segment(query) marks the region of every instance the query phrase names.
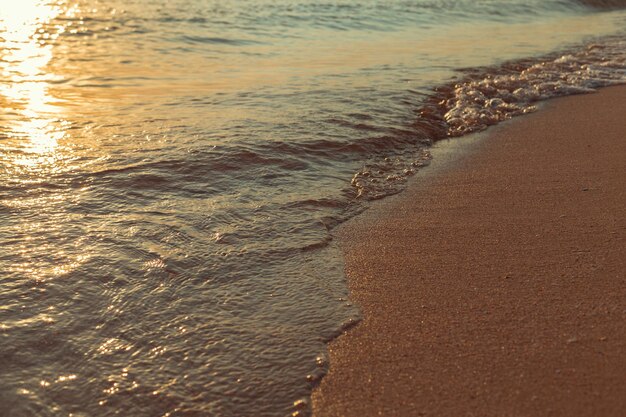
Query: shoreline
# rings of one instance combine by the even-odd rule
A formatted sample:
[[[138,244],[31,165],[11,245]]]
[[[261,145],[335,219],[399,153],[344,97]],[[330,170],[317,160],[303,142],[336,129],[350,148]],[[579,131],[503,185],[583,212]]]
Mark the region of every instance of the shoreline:
[[[452,139],[474,143],[444,145],[443,158],[416,175],[406,191],[374,203],[371,209],[340,226],[336,232],[345,256],[348,283],[352,298],[359,306],[365,320],[329,344],[330,370],[312,394],[314,416],[593,416],[618,417],[626,407],[626,243],[626,194],[624,183],[626,176],[626,86],[613,86],[592,94],[558,98],[545,103],[539,111],[491,128],[476,141],[465,138]]]

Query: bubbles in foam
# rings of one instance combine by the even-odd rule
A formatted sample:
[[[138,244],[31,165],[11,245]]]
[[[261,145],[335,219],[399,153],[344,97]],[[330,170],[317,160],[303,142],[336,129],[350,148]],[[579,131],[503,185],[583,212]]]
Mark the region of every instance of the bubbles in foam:
[[[626,82],[626,39],[617,36],[602,39],[594,43],[556,55],[535,59],[526,59],[507,63],[498,67],[466,69],[467,76],[461,81],[437,87],[433,96],[418,112],[420,116],[415,125],[415,136],[413,140],[403,142],[402,147],[390,148],[384,156],[377,154],[363,165],[353,176],[351,183],[356,192],[357,198],[376,199],[401,191],[408,178],[428,163],[431,157],[428,148],[432,141],[472,133],[516,116],[534,111],[538,101],[560,96],[593,92],[596,88]]]
[[[425,148],[418,148],[412,152],[402,153],[392,157],[387,157],[379,160],[373,159],[363,166],[353,177],[351,183],[357,192],[357,198],[377,199],[392,194],[401,190],[403,185],[407,180],[411,176],[420,168],[428,164],[431,158],[430,152]],[[423,146],[427,146],[432,142],[423,140],[418,143]]]
[[[500,68],[488,70],[469,77],[465,81],[455,84],[452,89],[447,89],[439,103],[448,129],[447,136],[457,136],[484,129],[489,126],[517,115],[535,111],[535,102],[559,96],[590,92],[599,87],[626,82],[626,41],[615,39],[604,44],[592,44],[578,51],[533,63],[508,64]]]

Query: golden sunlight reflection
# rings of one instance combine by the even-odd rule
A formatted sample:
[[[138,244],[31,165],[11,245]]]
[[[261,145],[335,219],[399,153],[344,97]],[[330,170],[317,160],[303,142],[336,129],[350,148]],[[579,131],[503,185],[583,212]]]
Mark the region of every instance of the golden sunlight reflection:
[[[79,190],[43,189],[38,192],[23,192],[34,184],[53,184],[52,176],[66,168],[71,156],[67,151],[68,147],[60,145],[67,135],[70,123],[66,119],[63,102],[51,88],[63,78],[53,70],[57,39],[69,23],[58,17],[70,17],[78,11],[62,0],[0,0],[0,106],[2,110],[0,117],[0,173],[4,182],[18,184],[15,189],[20,198],[0,199],[0,207],[24,210],[34,209],[38,214],[45,213],[45,220],[31,217],[10,219],[10,227],[14,236],[19,237],[19,242],[11,248],[15,258],[8,268],[8,272],[31,277],[38,281],[63,276],[80,267],[89,256],[73,249],[85,243],[80,239],[61,245],[58,238],[71,222],[71,215],[64,210],[68,205],[77,204],[83,194]],[[71,377],[61,377],[69,381]]]
[[[24,151],[19,158],[13,161],[18,165],[37,165],[45,154],[47,160],[54,151],[59,141],[63,137],[66,124],[59,117],[59,108],[53,105],[55,100],[50,95],[48,89],[49,82],[55,76],[46,70],[53,55],[51,42],[64,30],[61,25],[52,26],[51,23],[62,11],[59,5],[41,0],[0,0],[0,71],[3,82],[0,86],[0,104],[4,109],[1,136],[9,138],[15,147]]]

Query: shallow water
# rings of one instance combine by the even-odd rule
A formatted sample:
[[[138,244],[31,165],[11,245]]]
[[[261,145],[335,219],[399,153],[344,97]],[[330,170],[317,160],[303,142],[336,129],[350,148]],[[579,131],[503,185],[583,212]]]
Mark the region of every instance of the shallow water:
[[[400,191],[410,176],[429,160],[428,146],[433,140],[474,131],[534,109],[534,102],[557,95],[578,93],[625,80],[625,11],[583,1],[338,1],[328,2],[265,0],[220,2],[195,0],[75,1],[0,0],[0,272],[0,414],[13,416],[100,415],[281,416],[308,408],[293,402],[305,398],[325,370],[324,343],[358,318],[358,311],[347,300],[341,255],[331,240],[332,227],[367,207],[367,201]]]

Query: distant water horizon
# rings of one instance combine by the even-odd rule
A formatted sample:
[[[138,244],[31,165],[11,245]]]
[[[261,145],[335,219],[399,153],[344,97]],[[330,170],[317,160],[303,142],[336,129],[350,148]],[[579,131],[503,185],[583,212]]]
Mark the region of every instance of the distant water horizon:
[[[338,0],[320,3],[309,0],[172,0],[19,0],[0,0],[0,278],[0,414],[13,416],[272,416],[309,415],[308,396],[328,368],[324,345],[360,319],[345,284],[342,255],[332,238],[333,227],[367,209],[369,202],[402,191],[413,174],[429,162],[432,142],[461,136],[535,110],[539,101],[626,82],[626,4],[618,0],[457,0]]]

